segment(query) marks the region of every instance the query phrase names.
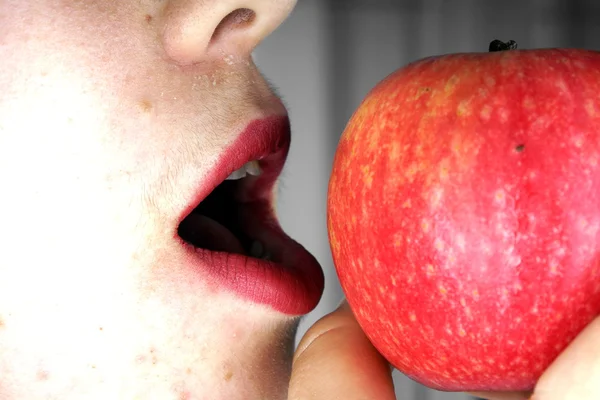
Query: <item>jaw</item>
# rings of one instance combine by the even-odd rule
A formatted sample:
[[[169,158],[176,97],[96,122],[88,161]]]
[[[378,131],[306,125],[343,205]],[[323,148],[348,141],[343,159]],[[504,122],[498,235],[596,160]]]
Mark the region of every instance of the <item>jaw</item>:
[[[203,296],[204,303],[198,304],[195,292],[188,295],[189,301],[173,302],[172,297],[167,296],[171,304],[163,309],[160,324],[166,327],[159,335],[162,345],[156,340],[148,340],[141,347],[138,341],[136,357],[146,354],[146,361],[140,363],[139,380],[143,381],[157,372],[162,370],[164,380],[179,384],[179,395],[188,394],[189,398],[232,399],[284,399],[291,370],[294,341],[298,319],[283,318],[262,307],[250,307],[233,296],[225,294]],[[155,310],[147,309],[154,317]],[[181,312],[182,308],[195,311]]]
[[[87,267],[98,272],[88,272],[77,276],[57,265],[39,286],[17,284],[24,289],[23,296],[8,303],[1,300],[4,325],[0,334],[0,347],[3,353],[12,355],[0,360],[0,398],[9,400],[25,398],[35,400],[53,396],[63,399],[94,398],[175,398],[228,400],[265,399],[284,399],[291,362],[297,319],[284,316],[266,307],[250,304],[231,294],[214,292],[210,287],[193,283],[178,271],[176,265],[168,265],[167,252],[153,259],[161,259],[163,274],[150,276],[147,272],[157,269],[157,265],[140,264],[136,270],[146,272],[134,274],[128,269],[91,262]],[[80,284],[67,287],[61,283],[66,277],[77,280]],[[9,281],[0,284],[3,293],[10,293]],[[61,289],[60,296],[55,293],[57,288]]]

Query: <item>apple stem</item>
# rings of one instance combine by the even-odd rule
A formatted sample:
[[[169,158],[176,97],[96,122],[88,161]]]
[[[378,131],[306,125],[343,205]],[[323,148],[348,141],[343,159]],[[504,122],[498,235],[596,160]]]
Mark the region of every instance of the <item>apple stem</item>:
[[[516,41],[512,40],[510,40],[507,42],[503,42],[499,40],[495,39],[490,43],[489,48],[489,52],[505,51],[509,50],[513,50],[517,49],[517,45]]]

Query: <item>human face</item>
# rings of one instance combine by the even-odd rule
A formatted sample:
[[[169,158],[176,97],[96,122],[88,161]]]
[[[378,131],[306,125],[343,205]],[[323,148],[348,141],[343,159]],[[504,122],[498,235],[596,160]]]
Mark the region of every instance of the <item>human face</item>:
[[[0,397],[4,399],[285,399],[298,318],[316,306],[323,288],[323,274],[314,258],[280,231],[273,210],[275,183],[288,151],[290,133],[286,111],[253,64],[250,54],[257,44],[283,22],[295,5],[295,0],[0,0],[0,222]],[[202,215],[188,216],[193,209],[235,170],[252,160],[250,172],[263,174],[229,182],[237,190],[215,198]],[[230,233],[239,227],[249,239]],[[253,240],[256,257],[248,257]]]

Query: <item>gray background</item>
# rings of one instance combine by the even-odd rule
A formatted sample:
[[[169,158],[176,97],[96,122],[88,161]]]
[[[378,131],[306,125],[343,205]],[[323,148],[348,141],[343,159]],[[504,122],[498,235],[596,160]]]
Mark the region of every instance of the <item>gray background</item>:
[[[319,318],[334,309],[343,296],[332,264],[326,229],[326,193],[332,160],[339,137],[352,113],[367,93],[375,84],[400,66],[419,58],[443,53],[485,51],[491,39],[516,40],[521,48],[546,47],[579,47],[600,49],[600,2],[567,0],[494,1],[478,0],[359,0],[351,1],[299,0],[297,7],[288,20],[255,51],[255,60],[266,76],[278,89],[290,113],[293,131],[292,149],[284,172],[278,207],[283,227],[321,262],[326,274],[326,289],[320,305],[300,325],[299,336]],[[427,389],[394,372],[398,397],[407,400],[461,400],[469,398],[465,394],[436,392]]]

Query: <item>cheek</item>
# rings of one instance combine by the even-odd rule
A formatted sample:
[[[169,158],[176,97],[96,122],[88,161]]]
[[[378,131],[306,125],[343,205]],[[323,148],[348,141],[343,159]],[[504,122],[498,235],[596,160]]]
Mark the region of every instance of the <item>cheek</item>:
[[[132,170],[144,162],[131,153],[115,151],[121,139],[102,110],[106,107],[105,96],[84,76],[73,69],[68,73],[57,66],[43,75],[34,71],[24,71],[23,78],[17,76],[8,89],[13,95],[4,95],[0,100],[0,180],[3,184],[3,206],[0,210],[0,232],[17,239],[9,251],[24,253],[35,247],[41,260],[55,259],[68,263],[68,257],[78,258],[83,253],[96,250],[100,243],[105,251],[121,252],[123,247],[132,246],[136,238],[132,233],[140,220],[142,200],[143,177],[134,177]],[[109,249],[110,244],[121,248]],[[4,252],[0,259],[8,257]]]

